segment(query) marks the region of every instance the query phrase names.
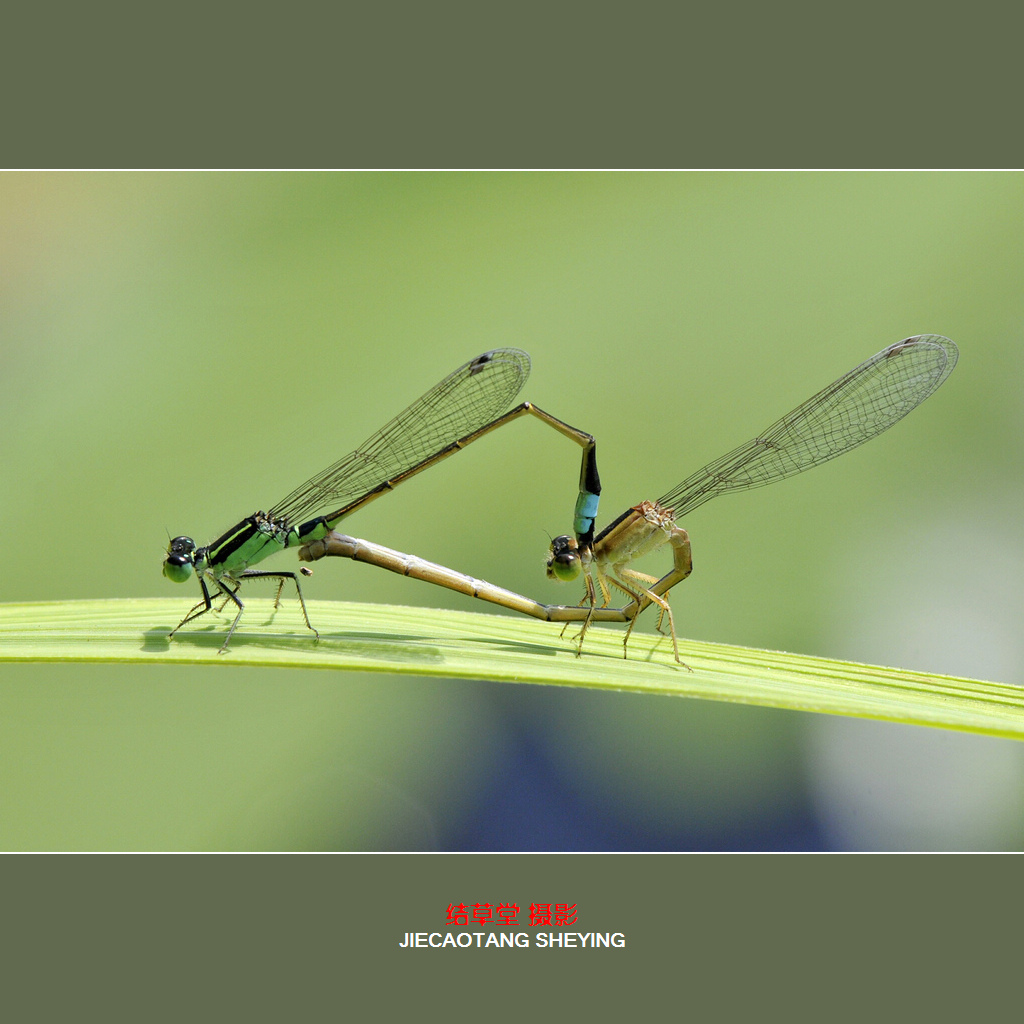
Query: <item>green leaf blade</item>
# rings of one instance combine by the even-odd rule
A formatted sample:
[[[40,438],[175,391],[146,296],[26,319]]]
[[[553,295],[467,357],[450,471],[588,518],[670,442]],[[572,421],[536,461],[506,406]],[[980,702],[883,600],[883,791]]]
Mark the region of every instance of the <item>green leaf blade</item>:
[[[871,718],[1024,739],[1024,689],[1011,685],[727,645],[680,640],[680,653],[692,672],[675,664],[666,638],[634,631],[627,660],[622,657],[622,630],[592,626],[581,657],[576,656],[570,633],[561,639],[558,625],[510,616],[412,607],[308,601],[309,613],[322,638],[316,643],[296,610],[286,605],[275,613],[271,600],[248,599],[245,616],[226,654],[218,654],[228,622],[211,614],[167,640],[167,634],[189,607],[183,601],[160,598],[0,604],[0,662],[90,662],[279,667],[406,674],[605,689],[759,705],[801,711]]]

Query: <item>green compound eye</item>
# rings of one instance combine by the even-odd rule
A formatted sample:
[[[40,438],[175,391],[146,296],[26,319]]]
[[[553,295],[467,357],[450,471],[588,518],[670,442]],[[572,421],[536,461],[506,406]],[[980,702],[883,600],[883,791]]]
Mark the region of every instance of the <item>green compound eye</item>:
[[[172,540],[168,548],[167,557],[163,564],[163,576],[174,582],[184,582],[192,576],[195,545],[193,539],[186,537],[177,537]]]
[[[191,563],[181,565],[173,563],[169,558],[163,565],[163,575],[170,580],[177,583],[184,582],[191,577],[193,569]]]
[[[582,566],[576,540],[570,536],[564,535],[555,538],[551,544],[550,552],[546,565],[548,578],[555,579],[564,582],[571,582],[579,576]]]

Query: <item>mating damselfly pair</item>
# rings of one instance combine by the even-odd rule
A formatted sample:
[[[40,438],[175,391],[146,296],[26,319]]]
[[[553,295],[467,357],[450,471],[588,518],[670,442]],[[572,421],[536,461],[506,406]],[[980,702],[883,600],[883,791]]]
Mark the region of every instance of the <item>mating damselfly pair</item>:
[[[833,459],[882,433],[931,395],[953,370],[959,353],[954,343],[940,335],[919,335],[890,345],[823,389],[749,441],[692,474],[655,501],[641,501],[594,535],[600,488],[594,437],[525,402],[502,414],[521,389],[531,369],[528,353],[510,347],[486,352],[454,371],[356,449],[305,483],[268,511],[255,512],[204,548],[185,535],[172,539],[162,570],[169,579],[181,583],[195,571],[203,596],[171,633],[211,609],[217,599],[237,609],[219,653],[226,652],[245,608],[237,593],[245,579],[277,579],[276,607],[287,579],[293,580],[306,624],[314,635],[296,573],[251,568],[284,548],[298,547],[300,560],[313,561],[329,556],[346,557],[420,579],[548,621],[581,624],[576,650],[580,653],[588,626],[595,621],[628,622],[623,654],[638,615],[653,603],[659,608],[658,629],[667,621],[675,660],[681,664],[668,591],[692,572],[690,541],[678,520],[718,494],[764,486]],[[585,593],[579,605],[547,605],[423,559],[336,532],[339,522],[405,480],[523,415],[533,415],[582,447],[582,463],[572,534],[553,539],[547,561],[548,577],[569,582],[583,574]],[[631,568],[632,562],[667,545],[673,550],[673,568],[659,579]],[[612,587],[627,595],[628,604],[610,608]]]

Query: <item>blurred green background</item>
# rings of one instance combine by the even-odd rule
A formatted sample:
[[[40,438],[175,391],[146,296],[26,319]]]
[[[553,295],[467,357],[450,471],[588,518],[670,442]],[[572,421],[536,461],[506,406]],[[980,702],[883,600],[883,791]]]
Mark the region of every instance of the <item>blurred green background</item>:
[[[961,346],[961,363],[946,385],[914,414],[872,444],[796,480],[707,504],[688,519],[696,572],[672,594],[680,635],[1019,683],[1024,662],[1021,534],[1024,325],[1024,179],[1018,174],[937,173],[26,174],[0,176],[2,601],[176,595],[185,613],[197,587],[176,588],[159,573],[168,532],[207,540],[335,460],[460,363],[489,348],[514,344],[531,352],[534,373],[521,395],[598,437],[606,520],[642,498],[654,498],[885,345],[919,332],[945,333]],[[1024,841],[1024,748],[1015,743],[939,731],[682,700],[428,679],[233,668],[228,657],[217,668],[59,665],[0,666],[0,849],[134,850],[1014,849]],[[372,505],[347,523],[348,532],[441,562],[547,602],[579,597],[543,578],[547,535],[569,530],[579,451],[534,421],[519,421]],[[467,598],[339,559],[318,567],[307,596],[485,610]]]

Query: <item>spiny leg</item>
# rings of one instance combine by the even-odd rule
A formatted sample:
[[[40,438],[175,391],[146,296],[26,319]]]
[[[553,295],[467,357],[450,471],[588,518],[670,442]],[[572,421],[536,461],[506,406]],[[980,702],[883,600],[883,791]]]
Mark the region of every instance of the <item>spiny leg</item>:
[[[679,527],[673,527],[669,534],[668,539],[673,549],[673,569],[663,577],[655,581],[653,577],[629,569],[625,566],[616,567],[617,576],[627,575],[633,579],[655,584],[652,589],[641,588],[644,600],[640,601],[630,588],[619,586],[638,601],[638,611],[632,618],[626,634],[627,640],[639,614],[648,603],[655,603],[661,609],[657,628],[661,631],[663,620],[667,612],[675,656],[678,663],[689,669],[679,658],[677,641],[671,609],[665,596],[670,589],[688,577],[692,571],[692,550],[686,530]]]
[[[244,609],[244,605],[237,595],[240,584],[236,585],[236,589],[233,591],[227,586],[218,580],[217,584],[221,591],[237,606],[238,611],[221,647],[217,654],[222,654],[226,653],[231,638],[241,618]],[[223,603],[226,607],[227,600]]]
[[[231,597],[225,596],[224,600],[221,603],[216,609],[216,614],[221,614],[226,606]],[[236,584],[232,592],[237,596],[241,585],[237,583]],[[227,588],[223,581],[218,581],[222,592],[225,592]]]
[[[296,574],[291,572],[272,572],[256,570],[248,570],[242,574],[242,578],[275,578],[279,580],[278,592],[275,601],[275,610],[279,605],[280,597],[284,584],[285,579],[290,579],[294,582],[306,625],[314,634],[317,641],[319,640],[319,633],[312,625],[309,619],[302,592]],[[309,576],[308,572],[302,573]]]
[[[672,642],[675,661],[689,670],[689,666],[682,661],[679,654],[676,633],[671,608],[667,599],[656,594],[645,586],[639,586],[635,591],[624,585],[623,580],[615,581],[617,586],[636,600],[646,598],[659,607],[660,613],[657,627],[658,631],[664,633],[661,627],[665,616],[667,615],[669,626],[669,634]],[[618,575],[636,583],[657,583],[657,578],[626,568],[618,569]],[[636,623],[638,616],[634,616],[627,629],[624,640],[624,651],[630,635]]]
[[[592,609],[596,598],[592,580],[590,576],[589,570],[585,570],[585,591],[579,602],[573,607],[581,608],[585,605],[589,604]],[[560,633],[560,637],[564,637],[566,631],[573,620],[567,620]]]
[[[294,574],[290,573],[271,574],[272,575],[279,575],[283,578],[280,579],[274,604],[275,610],[279,608],[281,597],[285,583],[285,578],[290,577],[295,581],[299,597],[305,615],[305,608],[303,598],[301,592],[298,587],[298,581]],[[299,569],[300,574],[308,577],[313,574],[313,569],[304,566]],[[306,619],[309,626],[308,615]]]
[[[628,596],[641,609],[652,602],[669,611],[670,628],[672,627],[671,612],[666,601],[643,586],[636,587],[632,584],[639,582],[655,582],[656,578],[618,565],[613,570],[614,575],[609,577],[609,582]],[[628,641],[639,615],[639,610],[630,620],[623,640],[624,658],[628,658]],[[680,664],[684,664],[679,657],[673,628],[672,636],[675,658]]]
[[[586,593],[576,607],[581,607],[585,604],[589,604],[588,614],[583,621],[579,632],[573,639],[577,646],[576,654],[579,658],[582,653],[582,646],[585,634],[593,618],[596,606],[596,592],[594,587],[593,576],[589,567],[584,569]],[[602,596],[601,608],[607,607],[610,599],[610,594],[598,569],[597,577]],[[559,635],[563,637],[570,623],[567,621]]]
[[[216,611],[221,612],[229,601],[234,603],[238,610],[218,654],[226,653],[231,639],[238,625],[244,610],[244,604],[237,595],[241,585],[241,579],[234,581],[234,589],[223,580],[213,580],[224,599]],[[274,607],[279,607],[281,593],[286,579],[291,578],[295,585],[306,625],[314,634],[318,642],[320,634],[311,624],[297,577],[293,572],[268,572],[256,570],[249,570],[241,574],[241,578],[274,578],[279,580],[279,584]],[[213,608],[213,601],[204,579],[199,577],[204,599],[197,603],[189,613],[169,635],[169,638],[186,623]],[[310,571],[302,569],[303,574],[310,575]]]
[[[206,583],[202,576],[198,576],[204,598],[200,600],[168,635],[169,640],[183,625],[202,614],[211,610],[212,602]]]

